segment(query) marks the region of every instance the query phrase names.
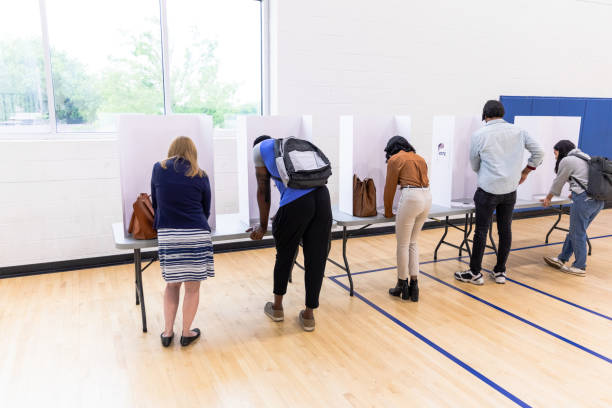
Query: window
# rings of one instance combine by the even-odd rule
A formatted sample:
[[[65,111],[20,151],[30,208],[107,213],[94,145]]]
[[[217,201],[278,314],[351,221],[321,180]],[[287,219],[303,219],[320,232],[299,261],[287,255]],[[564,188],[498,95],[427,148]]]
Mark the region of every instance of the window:
[[[259,114],[261,110],[261,67],[260,2],[251,0],[183,0],[181,1],[167,1],[167,15],[169,46],[170,80],[172,111],[176,113],[205,113],[212,116],[216,127],[233,128],[236,114]]]
[[[158,0],[107,0],[103,1],[56,0],[47,3],[47,10],[57,131],[115,131],[118,114],[123,113],[164,114],[160,21]]]
[[[118,115],[126,113],[163,114],[170,113],[199,113],[211,115],[217,128],[233,128],[237,114],[260,114],[262,110],[261,33],[262,2],[251,0],[127,0],[86,1],[80,0],[15,0],[0,13],[0,132],[10,133],[18,129],[60,132],[116,132]]]
[[[10,8],[5,8],[0,15],[0,129],[14,130],[26,125],[30,131],[35,127],[48,131],[48,119],[47,98],[43,52],[43,48],[38,0],[22,0],[17,2],[12,2]]]

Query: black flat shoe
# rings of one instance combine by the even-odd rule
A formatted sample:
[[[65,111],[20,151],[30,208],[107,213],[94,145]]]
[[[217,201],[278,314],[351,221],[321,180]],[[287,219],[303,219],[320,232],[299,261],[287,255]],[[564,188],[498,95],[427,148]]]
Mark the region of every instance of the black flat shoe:
[[[161,336],[160,334],[162,346],[165,347],[169,347],[174,337],[174,333],[169,337],[164,337],[162,332]]]
[[[418,302],[419,294],[418,282],[415,278],[415,280],[410,279],[409,292],[411,301],[416,302]]]
[[[200,337],[201,333],[199,329],[195,328],[191,330],[195,332],[198,333],[194,336],[189,337],[181,336],[180,342],[181,346],[185,347],[189,345]]]
[[[408,282],[409,281],[405,280],[398,279],[398,281],[395,288],[393,288],[389,289],[389,294],[393,296],[400,296],[403,292],[408,286]]]

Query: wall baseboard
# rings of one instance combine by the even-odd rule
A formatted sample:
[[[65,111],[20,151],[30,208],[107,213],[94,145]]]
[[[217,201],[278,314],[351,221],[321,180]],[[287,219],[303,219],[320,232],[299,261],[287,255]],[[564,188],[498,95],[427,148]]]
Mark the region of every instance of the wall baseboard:
[[[0,268],[0,279],[69,271],[129,264],[133,262],[133,253],[86,258],[34,264],[20,265]],[[214,244],[214,253],[222,253],[274,247],[274,240],[269,238],[261,241],[244,241]],[[391,234],[395,232],[394,226],[382,226],[359,230],[351,230],[350,237],[362,237]],[[513,219],[521,219],[546,216],[557,214],[554,210],[545,209],[516,212]],[[143,262],[157,257],[157,251],[142,251]],[[424,229],[442,228],[444,224],[434,221],[424,224]],[[342,238],[342,231],[334,231],[331,238],[335,240]],[[451,220],[454,225],[462,225],[464,221],[463,217]],[[612,203],[608,203],[605,208],[612,208]]]

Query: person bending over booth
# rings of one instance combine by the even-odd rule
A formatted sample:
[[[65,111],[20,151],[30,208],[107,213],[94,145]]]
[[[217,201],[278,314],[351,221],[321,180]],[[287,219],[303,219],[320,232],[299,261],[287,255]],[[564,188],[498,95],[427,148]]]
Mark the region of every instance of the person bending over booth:
[[[555,171],[556,175],[549,193],[542,202],[544,207],[549,207],[553,196],[559,196],[565,183],[569,182],[570,186],[571,196],[573,203],[570,210],[570,222],[569,231],[564,242],[561,253],[556,257],[544,257],[544,261],[549,265],[563,272],[579,276],[586,276],[587,244],[587,229],[604,206],[604,202],[587,196],[589,166],[587,161],[591,158],[575,146],[571,141],[561,140],[553,147],[556,160]],[[573,254],[575,258],[574,263],[570,266],[565,265]]]
[[[198,308],[199,298],[200,282],[214,275],[213,247],[208,217],[210,216],[211,196],[210,182],[205,172],[198,166],[196,146],[190,138],[181,135],[173,141],[168,152],[168,158],[154,165],[151,182],[152,203],[155,210],[155,227],[158,233],[159,258],[163,278],[167,282],[164,297],[164,307],[165,329],[161,336],[162,345],[167,348],[171,343],[174,336],[173,328],[179,304],[180,288],[184,282],[185,288],[183,308],[182,334],[180,340],[181,346],[187,346],[200,337],[200,330],[191,326]]]
[[[496,212],[499,241],[496,264],[492,276],[496,283],[503,284],[506,279],[506,264],[512,241],[511,223],[516,197],[517,187],[525,181],[529,173],[542,163],[544,155],[542,147],[528,132],[503,120],[505,112],[502,102],[494,100],[488,100],[483,109],[482,120],[487,123],[472,135],[470,153],[471,168],[478,174],[478,187],[474,197],[476,217],[476,225],[469,269],[455,273],[455,278],[460,281],[480,285],[484,283],[481,271],[488,230],[492,221],[493,212]],[[521,170],[525,148],[531,153],[527,166]]]
[[[274,301],[265,303],[264,313],[275,322],[284,321],[283,298],[285,294],[298,247],[301,241],[303,245],[305,276],[306,308],[299,313],[298,320],[304,331],[313,331],[315,327],[314,311],[319,305],[319,299],[328,252],[332,221],[332,212],[329,192],[326,186],[302,189],[288,187],[282,182],[275,158],[275,139],[263,134],[254,141],[253,154],[257,184],[257,199],[261,222],[250,230],[252,240],[261,240],[267,231],[271,199],[270,181],[272,177],[281,195],[279,209],[273,219],[272,230],[276,248],[276,259],[274,269]]]
[[[417,303],[419,296],[418,280],[419,268],[419,257],[417,243],[418,236],[426,220],[432,204],[432,196],[429,188],[428,169],[425,160],[417,154],[413,146],[404,138],[400,136],[394,136],[389,140],[385,149],[387,162],[387,173],[384,194],[385,217],[390,218],[394,216],[392,207],[398,183],[401,187],[401,196],[396,221],[398,280],[395,288],[388,289],[391,296],[401,296],[405,300],[410,299]]]

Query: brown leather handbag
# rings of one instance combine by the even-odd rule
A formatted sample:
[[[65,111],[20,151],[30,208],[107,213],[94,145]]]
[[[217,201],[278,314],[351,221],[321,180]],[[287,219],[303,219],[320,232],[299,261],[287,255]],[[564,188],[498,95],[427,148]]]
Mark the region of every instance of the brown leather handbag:
[[[353,215],[359,217],[369,217],[377,215],[376,200],[376,188],[373,179],[367,178],[362,181],[354,174],[353,181]]]
[[[133,212],[128,230],[129,233],[131,233],[133,238],[143,240],[155,239],[157,237],[157,233],[154,227],[154,211],[151,200],[148,194],[144,193],[140,193],[133,205]]]

